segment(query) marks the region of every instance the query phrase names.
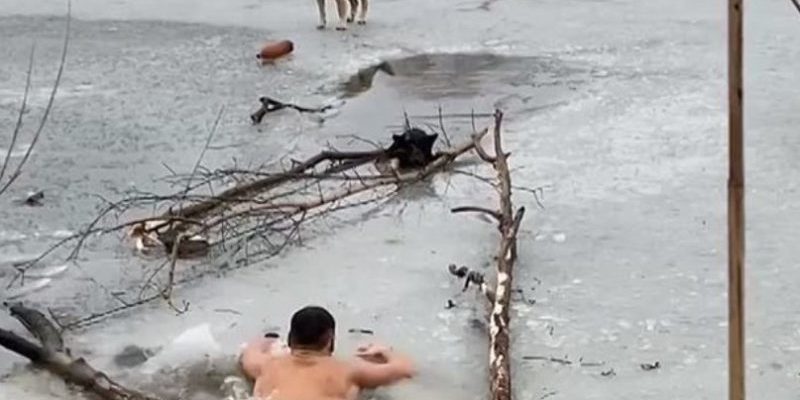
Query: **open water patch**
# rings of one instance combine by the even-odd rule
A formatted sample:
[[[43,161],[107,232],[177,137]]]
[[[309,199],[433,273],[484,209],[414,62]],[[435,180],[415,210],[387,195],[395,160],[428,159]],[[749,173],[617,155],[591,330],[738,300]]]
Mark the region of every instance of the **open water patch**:
[[[341,96],[349,103],[342,110],[342,119],[357,122],[361,134],[367,137],[384,134],[387,121],[391,121],[393,126],[400,122],[404,112],[423,120],[438,119],[439,106],[450,125],[457,116],[468,120],[473,111],[478,115],[488,113],[497,108],[503,109],[508,115],[524,117],[565,104],[579,95],[581,91],[591,80],[590,68],[567,62],[551,56],[511,56],[489,53],[427,53],[385,60],[361,69],[344,80],[340,87]]]

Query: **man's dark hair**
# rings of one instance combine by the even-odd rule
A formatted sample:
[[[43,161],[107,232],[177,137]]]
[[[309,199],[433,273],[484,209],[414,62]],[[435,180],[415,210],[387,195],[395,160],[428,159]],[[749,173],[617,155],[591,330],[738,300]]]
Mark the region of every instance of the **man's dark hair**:
[[[288,343],[291,348],[300,348],[312,350],[321,350],[325,349],[329,339],[332,339],[335,331],[335,321],[332,315],[324,308],[317,306],[307,306],[297,311],[291,318],[290,329],[288,337]]]

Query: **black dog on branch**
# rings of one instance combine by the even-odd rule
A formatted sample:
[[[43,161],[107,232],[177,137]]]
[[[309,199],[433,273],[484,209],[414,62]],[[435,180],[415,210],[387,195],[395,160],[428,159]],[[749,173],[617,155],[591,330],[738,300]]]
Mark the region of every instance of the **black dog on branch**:
[[[433,146],[439,134],[429,134],[418,128],[413,128],[409,127],[402,135],[392,135],[393,144],[385,151],[386,158],[390,159],[397,159],[399,169],[408,169],[421,168],[426,166],[437,157],[432,153]]]

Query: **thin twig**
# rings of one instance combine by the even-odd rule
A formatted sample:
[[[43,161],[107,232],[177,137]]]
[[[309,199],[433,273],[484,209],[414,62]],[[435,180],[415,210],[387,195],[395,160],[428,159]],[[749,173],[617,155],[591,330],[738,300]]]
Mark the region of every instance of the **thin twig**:
[[[31,46],[31,50],[28,67],[26,75],[26,82],[23,97],[18,116],[12,135],[10,143],[5,158],[4,157],[2,168],[0,168],[0,182],[1,184],[8,166],[22,126],[23,118],[26,108],[30,87],[34,60],[35,48],[35,44]]]
[[[38,128],[35,133],[31,142],[22,159],[18,164],[14,172],[9,177],[8,181],[0,189],[0,194],[6,191],[10,186],[19,176],[32,151],[39,139],[53,106],[54,101],[61,79],[66,61],[66,57],[69,43],[71,19],[71,0],[68,0],[68,9],[66,19],[66,26],[65,37],[58,72],[46,107]]]
[[[179,250],[185,237],[185,233],[179,233],[172,249],[171,256],[170,267],[168,271],[168,279],[167,283],[162,291],[162,296],[170,307],[179,314],[182,314],[188,311],[188,303],[184,303],[184,308],[178,308],[174,303],[172,296],[173,289],[175,285],[175,271],[177,263]]]
[[[472,137],[474,147],[476,152],[482,160],[489,163],[494,164],[497,158],[489,156],[483,148],[481,144],[479,139],[475,136]]]
[[[573,363],[572,361],[565,359],[553,357],[541,356],[523,356],[523,360],[531,360],[546,361],[563,365],[572,365]]]
[[[72,330],[80,327],[84,327],[98,322],[104,319],[121,312],[132,309],[159,299],[163,296],[159,293],[154,294],[154,295],[144,298],[106,310],[99,312],[93,313],[88,316],[81,318],[64,325],[64,330]]]
[[[447,147],[452,147],[452,144],[448,135],[446,131],[443,119],[442,109],[441,105],[439,105],[438,110],[439,119],[439,123],[440,129],[443,135]]]
[[[469,113],[445,113],[441,115],[441,118],[450,119],[469,118],[473,119],[478,118],[490,118],[495,115],[492,113],[475,113],[473,109],[473,112]],[[440,115],[437,114],[433,115],[411,115],[410,118],[417,119],[439,119]],[[475,130],[473,126],[473,131]]]
[[[184,198],[190,190],[192,181],[202,161],[205,154],[208,149],[217,129],[222,116],[224,112],[224,105],[219,110],[211,129],[207,137],[205,144],[200,153],[193,167],[189,177],[186,183],[186,187],[184,191]]]
[[[471,206],[463,206],[461,207],[452,208],[451,211],[453,213],[474,212],[486,214],[490,216],[497,222],[502,222],[502,217],[500,212],[481,207]]]

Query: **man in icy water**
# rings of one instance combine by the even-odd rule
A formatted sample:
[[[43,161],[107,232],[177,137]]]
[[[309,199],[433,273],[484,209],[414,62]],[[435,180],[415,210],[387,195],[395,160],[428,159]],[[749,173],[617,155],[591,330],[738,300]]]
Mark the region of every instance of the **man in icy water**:
[[[333,357],[335,333],[335,320],[328,311],[321,307],[309,306],[299,310],[292,316],[287,348],[281,345],[276,335],[269,334],[265,337],[245,344],[240,361],[245,374],[255,381],[253,396],[258,399],[281,400],[355,400],[360,389],[370,389],[392,384],[415,375],[414,367],[409,359],[384,346],[370,345],[359,348],[353,360],[344,360]]]

